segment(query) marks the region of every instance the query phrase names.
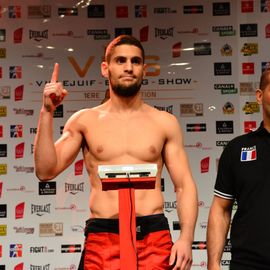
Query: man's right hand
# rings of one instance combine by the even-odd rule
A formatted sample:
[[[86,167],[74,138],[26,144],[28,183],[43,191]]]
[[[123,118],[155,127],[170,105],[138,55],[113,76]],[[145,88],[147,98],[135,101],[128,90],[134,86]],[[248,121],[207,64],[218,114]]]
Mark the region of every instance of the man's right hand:
[[[46,84],[43,93],[43,106],[47,112],[53,112],[56,108],[62,101],[67,94],[67,90],[63,88],[62,83],[58,82],[59,67],[59,63],[55,63],[54,68],[51,79],[51,82]]]

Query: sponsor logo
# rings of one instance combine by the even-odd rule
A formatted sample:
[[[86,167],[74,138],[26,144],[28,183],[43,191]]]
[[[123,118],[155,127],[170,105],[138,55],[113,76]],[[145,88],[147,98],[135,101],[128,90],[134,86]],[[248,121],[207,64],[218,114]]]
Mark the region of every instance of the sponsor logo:
[[[183,13],[186,14],[200,14],[204,13],[204,9],[203,5],[184,5],[183,8]]]
[[[180,224],[179,221],[173,221],[173,230],[181,230]]]
[[[2,58],[2,59],[6,58],[6,48],[0,48],[0,58]]]
[[[159,37],[160,39],[164,40],[170,37],[173,37],[174,35],[174,27],[169,27],[171,28],[155,28],[155,37]]]
[[[223,2],[219,3],[213,3],[213,16],[226,16],[230,15],[230,2]]]
[[[233,133],[233,121],[216,121],[216,134],[229,134]]]
[[[172,46],[172,56],[173,58],[177,58],[181,56],[181,53],[182,43],[180,42],[176,43]]]
[[[18,172],[33,173],[34,171],[34,167],[17,166],[13,166],[13,167],[17,173]]]
[[[201,263],[192,263],[193,268],[194,267],[198,267],[205,268],[207,267],[207,262],[203,261],[199,262]]]
[[[84,212],[87,210],[83,209],[78,209],[76,205],[77,204],[72,204],[69,206],[59,207],[55,207],[55,210],[69,210],[79,212]]]
[[[18,158],[23,158],[24,154],[25,143],[24,142],[19,144],[17,146],[16,144],[15,151],[15,156],[16,160]]]
[[[261,65],[262,72],[263,72],[268,69],[270,69],[270,62],[262,62]]]
[[[64,112],[63,108],[63,104],[60,104],[60,105],[56,107],[56,109],[53,114],[53,117],[56,118],[63,118]]]
[[[22,43],[23,32],[23,28],[19,28],[15,30],[13,34],[13,42],[16,44]]]
[[[206,241],[194,241],[192,244],[192,249],[195,250],[205,250],[207,245],[206,246]]]
[[[259,88],[258,87],[258,83],[246,82],[240,82],[240,95],[250,95],[254,96],[255,92],[255,89]]]
[[[13,228],[15,231],[15,233],[22,233],[29,234],[33,234],[35,229],[33,228],[35,227],[27,227],[29,228],[21,227],[13,227]]]
[[[22,257],[22,246],[23,248],[22,244],[10,244],[10,250],[9,255],[11,258],[18,257]]]
[[[14,91],[15,92],[15,96],[13,97],[15,97],[15,101],[19,101],[23,100],[24,86],[25,85],[21,85],[17,87],[16,87]]]
[[[82,160],[80,160],[76,162],[75,161],[74,170],[75,175],[82,175],[83,173],[83,169],[84,161]]]
[[[0,164],[0,175],[2,175],[7,174],[7,164]]]
[[[193,124],[186,124],[186,131],[189,132],[205,132],[206,130],[206,123],[195,123]]]
[[[140,40],[141,42],[145,42],[148,41],[149,31],[149,26],[146,26],[140,29]]]
[[[36,214],[38,216],[43,216],[45,214],[50,214],[51,210],[51,204],[49,203],[50,204],[40,205],[31,204],[31,214]]]
[[[3,127],[4,126],[0,125],[0,138],[4,137],[3,136]]]
[[[267,24],[265,27],[265,38],[270,38],[270,24]]]
[[[128,6],[117,6],[116,9],[116,17],[119,18],[128,18]]]
[[[245,121],[244,124],[244,132],[247,133],[255,130],[257,127],[256,121]]]
[[[199,224],[201,229],[207,229],[207,222],[200,222],[200,224]]]
[[[40,269],[45,270],[50,270],[50,264],[42,265],[34,265],[30,264],[30,270],[42,270]]]
[[[0,86],[0,100],[5,99],[10,99],[11,91],[11,87],[9,86]]]
[[[25,203],[23,202],[18,204],[17,204],[15,208],[15,219],[22,219],[24,217]]]
[[[5,42],[6,40],[6,30],[4,29],[0,29],[0,42]]]
[[[7,216],[7,205],[5,204],[0,204],[0,218],[6,218]]]
[[[203,158],[200,163],[201,171],[201,173],[207,173],[209,172],[210,158],[211,157],[205,157],[207,158]]]
[[[7,234],[7,225],[0,225],[0,236],[6,236]]]
[[[161,191],[164,192],[165,190],[165,179],[163,178],[161,178]]]
[[[230,264],[230,260],[221,260],[221,265],[224,266],[229,266]]]
[[[228,44],[224,44],[226,45],[223,45],[220,51],[222,56],[232,56],[232,47]]]
[[[48,182],[39,182],[39,195],[56,195],[56,183],[55,181],[52,181]]]
[[[29,39],[32,40],[32,39],[38,42],[40,42],[40,41],[48,39],[48,30],[41,31],[29,30]]]
[[[135,5],[135,18],[143,18],[147,17],[147,6],[145,5]]]
[[[77,244],[71,245],[73,244],[68,244],[66,245],[61,245],[61,253],[80,253],[81,251],[81,244]]]
[[[242,74],[246,75],[250,75],[255,73],[255,64],[251,62],[247,63],[242,63]]]
[[[209,150],[213,148],[209,147],[203,146],[204,145],[200,142],[198,142],[194,144],[185,144],[184,147],[189,148],[195,148],[203,150]]]
[[[0,199],[2,197],[3,187],[3,182],[0,181]]]
[[[34,113],[34,110],[32,109],[25,109],[21,108],[17,109],[18,108],[13,108],[14,113],[17,115],[24,115],[28,116],[31,115],[31,117]]]
[[[206,55],[211,55],[211,43],[209,42],[203,42],[199,43],[194,43],[194,54],[195,56]]]
[[[50,249],[46,246],[31,246],[30,249],[30,253],[50,253],[54,252],[54,249]]]
[[[154,14],[173,14],[177,13],[177,10],[175,9],[173,9],[169,7],[157,7],[155,8],[154,9]]]
[[[224,252],[231,252],[231,242],[229,238],[226,242],[224,249]]]
[[[7,157],[7,144],[0,144],[0,157]]]
[[[21,263],[17,264],[14,268],[14,270],[23,270],[24,268],[24,263]]]
[[[157,106],[155,105],[154,107],[159,110],[161,111],[165,111],[171,114],[173,114],[173,105],[167,106]]]
[[[233,26],[213,26],[212,29],[213,32],[218,32],[220,37],[227,36],[235,36],[236,34],[236,32],[233,28]]]
[[[258,43],[244,43],[243,48],[242,46],[241,53],[245,56],[251,56],[253,54],[258,54]]]
[[[170,202],[172,201],[165,201],[164,204],[164,208],[165,212],[170,213],[175,210],[177,209],[177,202],[175,201]]]
[[[12,79],[21,79],[22,77],[22,67],[20,66],[10,66],[9,69],[9,78]]]
[[[217,76],[223,76],[232,75],[232,73],[231,62],[222,62],[218,63],[214,63],[214,75]]]
[[[51,6],[49,5],[31,5],[29,6],[28,7],[28,18],[31,19],[35,19],[50,18],[51,16]]]
[[[115,37],[119,36],[120,35],[132,35],[132,28],[130,27],[127,27],[123,28],[115,28]]]
[[[30,134],[36,134],[37,132],[37,128],[30,128]]]
[[[230,84],[214,84],[214,89],[217,90],[221,90],[221,94],[236,94],[238,91],[237,87],[236,89],[235,86],[236,85],[232,84],[228,83]]]
[[[71,183],[73,184],[69,183],[65,183],[65,192],[69,192],[70,194],[75,195],[79,192],[84,192],[84,184],[86,183],[82,182],[77,184]]]
[[[270,12],[270,10],[269,1],[267,0],[262,0],[260,1],[261,3],[261,12]]]
[[[0,106],[0,117],[6,117],[7,115],[7,106]]]
[[[189,103],[191,104],[180,104],[180,116],[183,117],[190,117],[199,116],[203,116],[203,103],[193,103],[195,104]]]
[[[258,103],[256,102],[246,102],[244,106],[243,105],[243,110],[245,113],[246,114],[251,114],[260,112],[260,107]]]
[[[78,8],[58,8],[58,16],[62,17],[67,16],[78,16]]]
[[[257,28],[258,28],[257,24],[240,24],[240,37],[254,37],[258,36],[258,32]]]
[[[87,35],[92,36],[94,36],[94,39],[97,40],[107,40],[111,38],[109,33],[107,29],[88,29],[87,31]]]
[[[226,102],[223,107],[222,109],[224,114],[233,114],[235,109],[233,104],[230,102]]]
[[[84,227],[80,225],[75,225],[71,227],[72,232],[84,232]]]
[[[57,223],[43,223],[39,224],[39,236],[42,237],[48,237],[63,236],[63,223],[59,222]]]
[[[241,3],[241,12],[244,13],[250,13],[254,12],[254,1],[252,0],[242,0]]]
[[[88,5],[87,10],[88,18],[104,18],[105,16],[105,6],[103,5],[94,5],[90,4],[92,5]]]
[[[8,12],[9,18],[15,18],[13,19],[21,18],[21,6],[9,6],[8,8]]]
[[[217,146],[220,147],[218,146],[224,147],[230,142],[228,141],[216,141],[216,146]]]

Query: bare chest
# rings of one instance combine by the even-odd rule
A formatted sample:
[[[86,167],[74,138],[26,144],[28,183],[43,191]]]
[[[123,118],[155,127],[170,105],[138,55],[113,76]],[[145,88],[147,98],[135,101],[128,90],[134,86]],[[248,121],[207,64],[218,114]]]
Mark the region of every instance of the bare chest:
[[[121,159],[126,159],[125,162],[150,162],[155,161],[160,157],[165,141],[165,137],[162,130],[157,123],[153,123],[150,121],[139,119],[140,120],[126,121],[120,121],[116,120],[112,121],[102,121],[86,134],[85,138],[87,143],[89,154],[98,161],[106,161],[108,162],[114,160],[121,163]]]

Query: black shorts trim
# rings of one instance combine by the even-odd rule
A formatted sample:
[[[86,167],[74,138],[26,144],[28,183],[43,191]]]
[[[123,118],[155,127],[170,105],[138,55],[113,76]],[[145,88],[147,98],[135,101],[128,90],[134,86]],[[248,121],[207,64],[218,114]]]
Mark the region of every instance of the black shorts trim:
[[[162,214],[154,214],[156,215],[152,215],[140,217],[136,217],[136,238],[139,240],[144,238],[148,233],[164,230],[169,230],[169,226],[167,218]],[[106,232],[119,234],[119,219],[111,219],[95,218],[91,218],[86,221],[85,232],[85,237],[87,237],[88,233],[93,233]]]

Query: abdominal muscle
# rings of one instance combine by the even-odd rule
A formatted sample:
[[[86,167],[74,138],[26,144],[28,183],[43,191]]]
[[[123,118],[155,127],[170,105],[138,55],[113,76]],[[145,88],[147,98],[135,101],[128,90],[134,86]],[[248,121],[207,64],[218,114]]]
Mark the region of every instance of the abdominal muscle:
[[[90,214],[90,218],[118,218],[119,207],[118,196],[118,190],[110,191],[103,191],[98,188],[93,188],[91,192],[89,200]],[[135,208],[136,216],[143,216],[156,214],[163,213],[163,197],[159,186],[158,188],[145,190],[135,190]]]

